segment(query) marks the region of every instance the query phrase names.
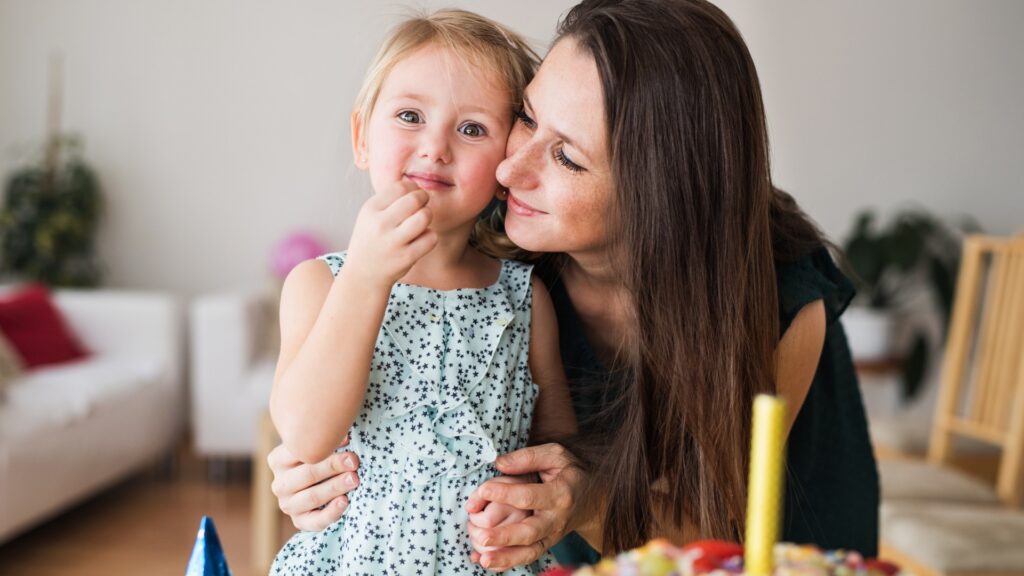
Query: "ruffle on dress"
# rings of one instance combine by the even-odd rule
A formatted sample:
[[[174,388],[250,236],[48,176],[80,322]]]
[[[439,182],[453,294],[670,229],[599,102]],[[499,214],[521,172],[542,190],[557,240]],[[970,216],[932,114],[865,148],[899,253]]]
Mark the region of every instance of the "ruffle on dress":
[[[415,484],[428,484],[442,479],[464,477],[494,462],[498,452],[481,418],[494,415],[479,414],[470,399],[488,374],[505,336],[517,321],[516,311],[524,305],[530,284],[529,267],[521,263],[503,261],[498,281],[485,289],[462,289],[443,291],[405,284],[397,284],[393,287],[382,324],[382,333],[391,340],[408,368],[407,375],[400,385],[382,384],[378,397],[385,407],[383,418],[394,422],[404,433],[397,440],[399,452],[408,455],[404,467],[404,478]],[[327,261],[333,267],[342,265],[344,254]],[[481,302],[491,308],[485,315],[478,315]],[[513,282],[512,278],[519,271],[526,281]],[[472,303],[477,314],[462,314]]]

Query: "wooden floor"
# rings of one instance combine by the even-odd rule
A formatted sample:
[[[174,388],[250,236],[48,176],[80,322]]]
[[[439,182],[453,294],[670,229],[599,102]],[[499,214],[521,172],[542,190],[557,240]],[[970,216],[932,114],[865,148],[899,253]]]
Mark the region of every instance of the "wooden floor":
[[[184,456],[174,471],[148,470],[40,526],[0,546],[0,576],[108,576],[112,575],[183,576],[201,518],[205,514],[213,518],[234,576],[256,576],[250,560],[250,483],[246,463],[232,463],[221,479],[212,480],[203,462]],[[286,521],[282,527],[282,544],[288,535]]]

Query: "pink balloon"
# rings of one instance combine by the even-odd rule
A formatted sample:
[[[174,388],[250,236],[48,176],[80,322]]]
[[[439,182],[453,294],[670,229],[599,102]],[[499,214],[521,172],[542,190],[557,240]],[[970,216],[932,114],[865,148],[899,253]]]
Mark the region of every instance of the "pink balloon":
[[[320,256],[328,251],[327,246],[311,233],[299,231],[289,234],[275,246],[272,252],[271,269],[278,278],[284,279],[291,270],[302,261]]]

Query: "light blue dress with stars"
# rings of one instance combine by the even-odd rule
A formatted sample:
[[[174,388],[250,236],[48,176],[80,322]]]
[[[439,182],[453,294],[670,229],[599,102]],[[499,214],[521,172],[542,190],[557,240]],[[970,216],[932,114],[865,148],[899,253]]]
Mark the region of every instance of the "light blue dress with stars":
[[[364,404],[351,429],[348,449],[360,456],[360,486],[349,494],[349,506],[341,519],[320,532],[301,532],[292,537],[278,554],[271,570],[272,575],[380,575],[384,574],[437,575],[491,574],[470,561],[471,548],[464,505],[469,495],[485,481],[498,475],[494,462],[497,456],[526,446],[538,388],[532,380],[528,362],[532,301],[531,266],[503,259],[498,281],[489,287],[443,291],[400,283],[392,289],[374,350]],[[504,572],[517,575],[536,574],[555,561],[547,554],[537,562]],[[336,276],[344,263],[345,252],[321,255]]]

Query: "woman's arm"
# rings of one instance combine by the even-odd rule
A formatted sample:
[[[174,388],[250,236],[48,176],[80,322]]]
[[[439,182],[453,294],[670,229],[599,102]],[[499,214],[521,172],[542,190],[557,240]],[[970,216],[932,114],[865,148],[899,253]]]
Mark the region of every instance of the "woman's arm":
[[[787,419],[787,435],[791,428],[807,396],[819,363],[825,339],[826,323],[824,300],[817,300],[804,306],[798,313],[781,339],[777,351],[776,382],[776,394],[785,400]]]
[[[488,529],[470,527],[470,535],[475,545],[504,547],[499,550],[481,555],[480,564],[486,568],[499,570],[533,561],[571,530],[577,530],[595,548],[600,549],[599,537],[603,530],[600,515],[575,505],[581,490],[583,476],[566,449],[557,444],[546,444],[516,451],[498,458],[497,465],[502,473],[515,475],[540,472],[542,484],[512,484],[484,483],[472,496],[469,503],[494,501],[533,511],[533,515],[522,522]],[[825,319],[823,301],[818,301],[804,306],[783,337],[778,348],[777,392],[786,399],[791,426],[803,403],[817,367],[824,341]],[[667,537],[680,543],[691,541],[700,537],[695,527],[689,522],[681,528],[675,526],[668,515],[655,510],[654,535]]]
[[[531,337],[529,345],[529,364],[532,377],[539,387],[539,391],[530,433],[531,443],[552,441],[567,437],[576,432],[576,420],[560,355],[559,348],[557,319],[551,298],[545,286],[538,277],[534,276],[532,280],[533,296],[533,304],[531,322]]]
[[[781,339],[777,350],[776,393],[785,400],[787,417],[787,434],[791,428],[805,400],[817,369],[824,343],[826,324],[824,301],[818,300],[804,306],[798,313]],[[654,488],[655,507],[654,514],[655,522],[652,532],[655,537],[664,537],[677,544],[682,544],[698,539],[701,534],[688,518],[684,519],[684,527],[677,527],[665,507],[657,505],[657,501],[664,496],[656,484]]]

